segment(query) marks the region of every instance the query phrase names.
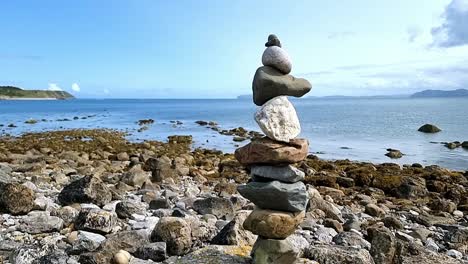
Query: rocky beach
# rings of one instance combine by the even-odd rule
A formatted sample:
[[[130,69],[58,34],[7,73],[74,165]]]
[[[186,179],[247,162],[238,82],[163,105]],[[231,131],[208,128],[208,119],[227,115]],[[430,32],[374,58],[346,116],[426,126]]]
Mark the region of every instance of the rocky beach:
[[[253,101],[258,107],[253,117],[263,134],[240,129],[220,130],[215,122],[197,121],[200,126],[207,126],[221,134],[232,136],[239,148],[233,153],[194,147],[191,135],[172,135],[165,141],[129,141],[125,132],[107,129],[75,129],[0,136],[0,263],[69,264],[79,263],[100,264],[154,263],[293,264],[353,264],[468,263],[468,195],[468,171],[455,171],[433,165],[359,162],[348,160],[324,160],[310,153],[309,145],[314,139],[298,138],[302,125],[288,96],[302,97],[313,88],[307,80],[291,76],[292,63],[277,36],[269,35],[262,58],[262,65],[255,73],[253,83]],[[139,127],[157,126],[152,118],[138,121]],[[404,154],[394,149],[388,149],[389,155],[397,157]]]

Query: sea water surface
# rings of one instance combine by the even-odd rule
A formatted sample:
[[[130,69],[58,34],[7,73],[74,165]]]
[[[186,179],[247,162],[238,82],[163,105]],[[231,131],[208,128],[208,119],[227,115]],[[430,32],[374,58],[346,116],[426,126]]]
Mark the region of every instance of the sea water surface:
[[[468,98],[401,99],[356,99],[352,98],[336,99],[304,99],[292,99],[301,121],[302,129],[301,137],[307,137],[310,142],[310,151],[325,159],[347,159],[380,163],[387,162],[394,162],[402,164],[420,163],[426,165],[434,164],[453,169],[468,170],[468,151],[460,148],[451,151],[439,142],[468,141]],[[195,124],[197,120],[216,121],[221,129],[229,129],[241,126],[249,130],[260,130],[253,119],[256,106],[249,100],[225,99],[202,100],[138,99],[112,99],[105,100],[78,99],[61,101],[0,101],[0,125],[0,134],[11,134],[16,135],[27,132],[76,128],[110,128],[130,131],[129,140],[166,140],[168,135],[194,135],[194,147],[204,147],[233,152],[237,145],[242,145],[248,142],[233,142],[232,137],[221,135],[211,129]],[[442,132],[435,134],[426,134],[416,131],[424,123],[433,123],[441,128]],[[384,156],[387,148],[400,149],[405,155],[402,159],[393,160]],[[156,120],[146,131],[138,132],[137,120],[150,118]],[[23,123],[29,119],[35,119],[40,121],[32,125]],[[9,123],[14,123],[17,128],[7,128]],[[182,125],[174,125],[171,121],[181,121]],[[69,119],[73,121],[56,121],[59,119]]]

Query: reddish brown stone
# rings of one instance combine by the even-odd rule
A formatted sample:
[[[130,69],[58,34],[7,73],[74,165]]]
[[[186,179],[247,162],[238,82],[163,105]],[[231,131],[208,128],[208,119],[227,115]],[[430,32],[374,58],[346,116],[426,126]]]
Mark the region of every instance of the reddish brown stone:
[[[308,141],[305,139],[296,138],[287,143],[275,141],[265,137],[266,138],[257,139],[235,151],[235,157],[242,165],[261,164],[292,164],[304,160],[308,154]]]

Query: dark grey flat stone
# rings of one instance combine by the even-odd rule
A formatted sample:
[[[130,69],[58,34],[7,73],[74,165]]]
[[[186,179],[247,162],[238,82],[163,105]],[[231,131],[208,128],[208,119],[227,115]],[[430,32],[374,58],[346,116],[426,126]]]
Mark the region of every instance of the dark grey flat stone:
[[[266,178],[280,181],[282,182],[293,183],[304,180],[305,173],[291,165],[286,166],[251,166],[251,176],[259,176],[263,178]]]

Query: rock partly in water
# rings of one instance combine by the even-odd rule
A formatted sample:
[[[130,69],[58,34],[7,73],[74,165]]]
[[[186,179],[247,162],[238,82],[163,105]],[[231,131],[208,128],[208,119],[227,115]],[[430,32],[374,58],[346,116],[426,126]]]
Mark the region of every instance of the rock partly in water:
[[[283,166],[267,166],[269,165],[261,166],[255,166],[255,165],[250,168],[252,178],[257,176],[268,179],[277,180],[283,182],[293,183],[304,180],[305,173],[291,165]]]
[[[274,68],[278,70],[282,73],[284,74],[288,74],[290,73],[292,68],[292,64],[291,60],[289,56],[285,50],[277,46],[272,46],[266,48],[262,56],[262,64],[265,66],[269,66]]]
[[[240,194],[258,206],[264,209],[269,209],[290,212],[297,212],[304,211],[308,202],[308,195],[305,184],[301,182],[293,183],[284,183],[277,181],[272,181],[270,182],[251,182],[247,184],[238,186],[238,190]]]
[[[297,114],[293,105],[289,101],[286,96],[279,96],[270,100],[261,107],[255,114],[255,119],[264,134],[271,139],[278,141],[287,142],[296,137],[300,134],[301,128]]]
[[[5,211],[10,213],[14,215],[25,214],[31,211],[34,207],[35,194],[33,190],[21,184],[17,183],[4,183],[0,182],[0,211]]]
[[[235,154],[236,159],[243,165],[260,164],[292,164],[303,160],[307,157],[309,144],[307,140],[298,138],[293,139],[288,143],[279,142],[266,138],[252,140],[252,142],[240,148],[236,149]]]
[[[284,239],[291,235],[295,230],[299,224],[304,220],[305,212],[290,213],[286,212],[270,210],[265,210],[257,208],[248,216],[243,225],[245,229],[250,231],[255,234],[265,238],[278,239]]]
[[[428,133],[436,133],[441,131],[441,129],[436,126],[432,124],[426,124],[422,126],[418,129],[419,132]]]
[[[63,188],[58,197],[61,204],[65,205],[69,205],[75,203],[93,203],[98,205],[103,206],[108,203],[112,200],[112,195],[108,187],[97,177],[90,176],[86,176],[73,182]]]
[[[308,93],[311,90],[312,86],[306,79],[300,78],[296,78],[291,75],[285,75],[274,67],[264,66],[257,69],[253,81],[252,90],[253,88],[253,100],[256,105],[261,106],[269,100],[275,97],[284,95],[285,96],[301,97]]]
[[[390,158],[395,159],[397,159],[402,158],[404,154],[399,150],[393,149],[387,149],[388,152],[385,155]]]

